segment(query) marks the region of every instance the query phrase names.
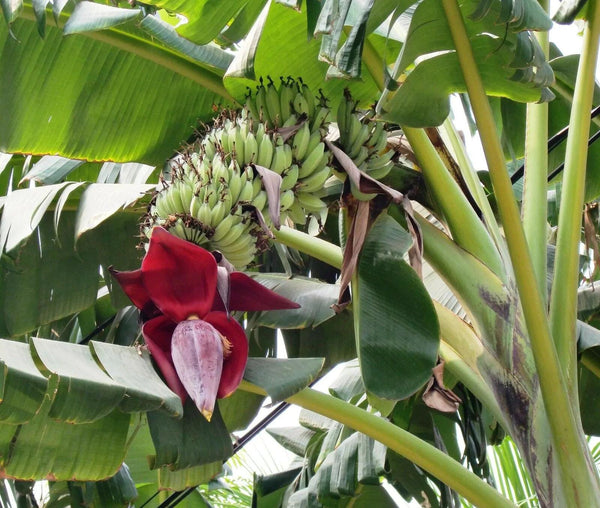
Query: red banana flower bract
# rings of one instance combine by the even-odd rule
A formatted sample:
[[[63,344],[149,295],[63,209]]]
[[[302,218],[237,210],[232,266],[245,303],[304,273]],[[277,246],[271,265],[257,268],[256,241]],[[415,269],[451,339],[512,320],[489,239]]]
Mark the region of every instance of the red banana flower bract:
[[[218,268],[214,256],[203,248],[174,236],[161,227],[154,227],[148,249],[140,269],[127,272],[111,271],[135,306],[140,309],[143,321],[142,332],[149,350],[169,387],[184,400],[189,395],[203,415],[210,421],[216,399],[226,397],[235,391],[242,379],[248,355],[248,343],[243,328],[224,311],[253,311],[298,308],[299,305],[273,292],[241,272],[233,272],[228,275],[228,302],[224,303],[217,290]]]

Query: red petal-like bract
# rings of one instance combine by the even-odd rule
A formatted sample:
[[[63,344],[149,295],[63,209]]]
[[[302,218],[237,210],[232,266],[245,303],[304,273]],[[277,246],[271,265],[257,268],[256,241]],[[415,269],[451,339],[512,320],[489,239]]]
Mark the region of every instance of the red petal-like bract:
[[[151,299],[144,285],[143,285],[141,269],[130,271],[118,271],[109,266],[109,270],[113,277],[115,277],[124,291],[135,306],[140,309],[144,307]]]
[[[248,355],[248,341],[243,329],[236,320],[221,312],[211,312],[204,318],[230,342],[231,347],[230,354],[224,358],[223,369],[217,395],[217,398],[223,398],[232,394],[238,387],[242,379],[247,361]]]
[[[187,395],[186,391],[178,376],[174,366],[171,354],[171,339],[177,324],[164,316],[159,316],[145,323],[142,328],[142,332],[147,346],[150,352],[170,389],[174,392],[185,402]]]
[[[223,341],[218,331],[206,321],[195,319],[180,322],[173,333],[171,347],[173,362],[179,378],[189,395],[205,418],[210,421],[213,413],[223,366]]]
[[[174,321],[181,322],[194,315],[201,318],[211,310],[216,293],[217,271],[217,265],[213,255],[204,249],[190,242],[181,239],[169,233],[163,228],[155,227],[152,232],[148,251],[142,262],[142,268],[143,282],[152,300],[160,310]]]
[[[254,311],[269,310],[290,309],[299,308],[300,305],[282,296],[267,288],[242,272],[232,272],[229,276],[230,285],[229,302],[229,311]],[[217,294],[212,310],[224,310],[223,304]]]

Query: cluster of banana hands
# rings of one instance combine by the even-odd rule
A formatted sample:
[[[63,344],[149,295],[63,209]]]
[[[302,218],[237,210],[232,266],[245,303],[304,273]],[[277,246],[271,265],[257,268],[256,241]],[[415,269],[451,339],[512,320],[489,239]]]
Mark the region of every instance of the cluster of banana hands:
[[[192,145],[183,149],[180,155],[171,161],[171,178],[165,181],[153,200],[143,223],[143,232],[148,236],[153,226],[160,225],[179,237],[193,242],[211,251],[218,251],[237,269],[242,269],[252,263],[256,255],[268,248],[271,226],[278,228],[281,223],[304,225],[308,222],[308,231],[317,232],[323,227],[328,214],[327,187],[347,178],[345,173],[336,167],[336,162],[326,143],[326,137],[331,140],[348,155],[359,169],[376,179],[385,177],[393,166],[394,151],[388,148],[385,124],[373,119],[373,112],[360,111],[347,90],[337,109],[337,130],[332,123],[332,111],[321,91],[317,97],[301,80],[281,79],[278,88],[270,78],[265,86],[262,81],[254,92],[249,90],[244,107],[238,110],[224,110]]]

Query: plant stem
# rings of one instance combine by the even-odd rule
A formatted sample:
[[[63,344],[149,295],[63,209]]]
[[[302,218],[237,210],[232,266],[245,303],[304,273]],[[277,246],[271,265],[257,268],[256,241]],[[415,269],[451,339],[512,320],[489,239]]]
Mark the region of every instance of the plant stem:
[[[585,179],[588,147],[587,143],[590,127],[590,119],[595,83],[595,72],[600,36],[600,9],[597,1],[590,1],[588,9],[588,23],[585,29],[569,124],[569,134],[567,139],[563,186],[560,205],[553,286],[550,310],[550,323],[561,367],[571,396],[577,398],[577,356],[575,336],[577,313],[577,289],[579,281],[579,249],[582,215],[585,192]]]
[[[362,60],[369,72],[373,80],[380,91],[384,90],[385,84],[385,78],[384,73],[385,63],[367,36],[365,38]]]
[[[274,232],[276,240],[285,245],[296,249],[339,269],[342,265],[342,250],[338,246],[326,241],[286,226],[280,226],[282,227]]]
[[[448,117],[442,126],[441,133],[443,137],[447,138],[449,144],[452,148],[462,175],[469,189],[482,213],[484,223],[490,233],[498,251],[503,255],[506,247],[498,225],[497,221],[484,190],[473,166],[466,152],[464,144],[460,138],[452,121]]]
[[[402,126],[402,130],[409,142],[417,158],[428,188],[432,193],[436,202],[442,209],[450,230],[456,243],[486,264],[494,273],[503,276],[503,266],[497,251],[485,227],[467,200],[459,186],[450,174],[424,130]]]
[[[547,212],[547,194],[548,154],[547,146],[548,132],[548,103],[527,103],[525,151],[524,191],[522,203],[523,226],[530,252],[539,290],[545,304],[547,304]],[[534,34],[547,58],[549,50],[549,39],[548,32],[540,31]],[[546,11],[548,10],[547,0],[540,0],[541,7]]]
[[[424,441],[386,420],[342,400],[309,388],[305,388],[287,399],[286,401],[335,420],[380,442],[433,475],[471,502],[482,507],[515,507],[512,503],[489,485],[446,454]],[[239,388],[253,393],[266,394],[262,389],[243,380]]]
[[[503,154],[490,107],[476,63],[466,30],[463,18],[456,0],[441,0],[458,56],[480,134],[507,241],[539,380],[542,395],[552,433],[554,449],[562,469],[562,483],[566,499],[574,506],[598,506],[600,502],[600,489],[597,473],[593,468],[588,449],[571,406],[567,389],[547,320],[544,302],[539,291],[509,176],[506,170]]]

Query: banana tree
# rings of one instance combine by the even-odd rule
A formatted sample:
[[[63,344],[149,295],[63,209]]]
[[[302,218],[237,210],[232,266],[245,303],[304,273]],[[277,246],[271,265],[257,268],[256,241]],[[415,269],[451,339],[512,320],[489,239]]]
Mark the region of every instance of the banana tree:
[[[588,402],[597,396],[598,340],[593,327],[577,326],[582,210],[600,194],[592,148],[588,151],[600,25],[594,0],[585,5],[584,49],[577,62],[549,47],[547,5],[518,1],[326,2],[149,2],[119,7],[100,2],[29,2],[2,0],[0,96],[5,115],[0,124],[2,285],[0,289],[3,376],[1,474],[20,480],[53,479],[58,500],[66,480],[99,481],[120,471],[110,485],[150,484],[180,490],[209,481],[235,449],[229,433],[248,425],[267,396],[309,409],[301,432],[281,432],[278,437],[306,461],[275,479],[256,478],[255,494],[266,503],[391,503],[379,482],[383,474],[404,496],[450,506],[458,496],[479,506],[510,506],[473,452],[505,431],[517,445],[541,506],[598,506],[600,481],[584,432],[598,433]],[[449,116],[451,93],[461,93],[483,144],[488,171],[477,173]],[[319,374],[356,357],[329,395],[307,387]],[[195,242],[190,256],[142,254],[150,246]],[[69,496],[108,504],[104,483],[95,490],[69,487]],[[568,142],[548,156],[548,137],[568,125]],[[517,193],[508,170],[524,159],[525,186]],[[282,330],[289,359],[276,359],[275,330]],[[547,183],[556,158],[565,158],[561,178]],[[244,342],[241,325],[247,329],[249,356],[241,382]],[[456,441],[457,422],[465,435],[464,461]],[[592,221],[587,213],[586,240],[596,239]],[[581,5],[563,8],[562,19],[567,21]],[[548,207],[550,187],[559,213]],[[198,361],[188,361],[191,339]],[[178,332],[179,323],[190,323],[191,332]],[[221,344],[207,357],[208,342]],[[593,264],[583,275],[594,280]],[[473,433],[473,420],[486,421]],[[263,297],[248,298],[248,287]]]

